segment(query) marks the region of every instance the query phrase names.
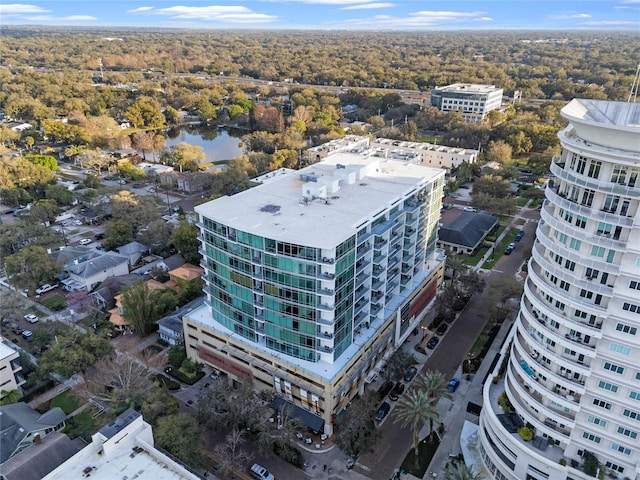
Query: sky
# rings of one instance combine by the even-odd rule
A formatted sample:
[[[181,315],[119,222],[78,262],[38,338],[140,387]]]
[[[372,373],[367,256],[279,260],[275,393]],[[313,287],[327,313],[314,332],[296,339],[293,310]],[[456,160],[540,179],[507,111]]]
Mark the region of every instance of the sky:
[[[266,29],[283,30],[302,29],[325,30],[433,30],[565,30],[620,29],[640,31],[640,0],[513,0],[473,1],[451,0],[446,1],[424,0],[69,0],[35,0],[24,3],[7,3],[12,0],[3,0],[0,4],[0,25],[21,25],[176,28],[197,29]]]

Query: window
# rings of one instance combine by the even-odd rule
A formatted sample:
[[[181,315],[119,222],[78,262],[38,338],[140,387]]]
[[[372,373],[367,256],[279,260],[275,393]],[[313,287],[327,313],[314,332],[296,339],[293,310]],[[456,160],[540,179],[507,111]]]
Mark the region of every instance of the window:
[[[640,290],[640,282],[638,281],[630,281],[629,288],[632,289]]]
[[[581,204],[585,206],[589,206],[589,208],[592,204],[595,192],[594,190],[589,189],[585,189],[583,193]]]
[[[604,369],[618,374],[622,374],[624,371],[624,367],[619,366],[611,363],[609,362],[605,362],[604,365]]]
[[[627,172],[625,167],[621,165],[615,165],[613,171],[611,178],[611,182],[614,183],[624,184],[626,179]]]
[[[632,399],[640,401],[640,392],[632,391],[630,391],[629,396]]]
[[[617,433],[628,437],[634,439],[636,439],[638,435],[637,432],[633,431],[634,430],[627,429],[621,426],[620,425],[617,429]]]
[[[606,467],[611,470],[616,471],[619,473],[623,473],[624,471],[624,467],[622,467],[616,464],[610,463],[612,462],[607,461],[605,464]]]
[[[616,393],[618,390],[618,386],[602,380],[598,382],[598,387],[602,389]]]
[[[584,157],[580,156],[577,163],[576,172],[580,174],[584,174],[585,168],[587,163],[587,159]]]
[[[635,411],[628,409],[624,409],[623,414],[623,415],[627,417],[635,420],[640,421],[640,412]]]
[[[596,180],[599,176],[601,166],[601,162],[592,160],[589,166],[588,174],[587,175],[591,178],[595,178]]]
[[[602,234],[610,234],[612,230],[612,225],[607,223],[601,222],[599,222],[597,232],[595,233]]]
[[[581,245],[581,241],[577,239],[573,238],[571,238],[570,243],[570,248],[574,249],[575,250],[580,250]]]
[[[607,422],[604,420],[599,418],[592,415],[589,415],[588,420],[589,422],[602,427],[606,427]]]
[[[568,211],[566,211],[564,215],[565,222],[572,223],[573,217],[573,213]]]
[[[611,410],[612,408],[612,404],[603,400],[597,399],[599,398],[594,398],[593,403],[593,405],[607,410]]]
[[[626,302],[623,305],[623,310],[631,312],[640,314],[640,305],[631,304]]]
[[[601,438],[591,433],[585,431],[584,433],[583,431],[583,438],[584,438],[598,444],[601,442]]]
[[[582,228],[584,229],[586,225],[587,219],[586,217],[579,215],[577,215],[575,224],[578,228]]]
[[[608,194],[605,198],[605,199],[603,206],[603,211],[608,212],[612,213],[616,211],[621,197]]]
[[[565,268],[571,271],[574,271],[575,269],[575,262],[568,260],[566,260],[565,263]]]
[[[593,244],[591,251],[591,256],[593,256],[600,257],[600,258],[604,257],[605,252],[605,248],[594,245]]]
[[[616,326],[616,330],[625,333],[632,335],[636,335],[637,331],[637,328],[622,323],[618,323]]]
[[[589,299],[593,298],[593,292],[585,289],[581,289],[580,293],[580,297]]]
[[[611,445],[611,449],[618,452],[628,456],[632,453],[630,449],[618,444],[614,442]]]
[[[570,285],[569,283],[563,280],[563,281],[560,282],[560,288],[561,288],[566,291],[569,291]]]
[[[622,354],[628,356],[630,353],[630,347],[611,342],[610,345],[609,350],[613,352]]]

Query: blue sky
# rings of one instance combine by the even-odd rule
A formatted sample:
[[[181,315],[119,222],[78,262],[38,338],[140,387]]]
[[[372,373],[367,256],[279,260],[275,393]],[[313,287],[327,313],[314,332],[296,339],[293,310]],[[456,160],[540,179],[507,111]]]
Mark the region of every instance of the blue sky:
[[[258,29],[373,30],[492,30],[551,29],[555,30],[612,29],[640,30],[640,0],[582,0],[578,1],[552,0],[435,1],[423,0],[96,0],[36,0],[23,3],[7,3],[12,0],[5,0],[0,5],[0,25],[106,26],[229,29],[253,28]]]

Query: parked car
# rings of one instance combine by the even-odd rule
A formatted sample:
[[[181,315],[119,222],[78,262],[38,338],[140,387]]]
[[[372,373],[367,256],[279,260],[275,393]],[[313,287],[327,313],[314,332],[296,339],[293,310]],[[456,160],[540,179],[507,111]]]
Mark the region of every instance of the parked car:
[[[21,334],[21,335],[25,340],[29,340],[32,338],[33,334],[33,332],[29,330],[24,330]]]
[[[258,480],[274,480],[274,476],[264,467],[256,463],[254,463],[251,468],[251,473],[254,478]]]
[[[58,285],[45,284],[36,289],[36,294],[39,295],[43,294],[55,289]]]
[[[382,404],[377,411],[375,419],[378,421],[382,421],[387,415],[389,412],[391,408],[390,404],[387,402],[383,402]]]
[[[412,366],[408,369],[403,378],[404,381],[408,383],[409,382],[416,376],[418,372],[417,368]]]
[[[403,383],[399,382],[398,382],[394,387],[389,394],[389,398],[394,401],[398,400],[399,396],[403,393],[405,389],[405,385]]]
[[[83,222],[79,220],[73,220],[73,225],[78,226],[82,226],[83,224]]]
[[[447,386],[448,391],[452,393],[456,391],[456,390],[460,384],[460,379],[456,378],[453,378],[449,383],[448,388]]]
[[[94,235],[94,236],[96,240],[103,240],[105,237],[105,233],[98,233]]]
[[[436,331],[436,334],[442,336],[446,332],[448,328],[448,324],[444,322],[442,322],[438,327]]]
[[[36,315],[32,314],[26,314],[25,316],[24,314],[24,319],[31,323],[36,323],[40,320],[39,319]]]
[[[515,248],[510,245],[505,249],[504,254],[506,255],[510,255],[513,251],[514,249]]]
[[[12,330],[13,333],[17,335],[21,335],[24,330],[20,327],[17,325],[13,325],[11,330]]]
[[[523,238],[524,234],[525,234],[523,230],[520,230],[516,235],[514,239],[514,241],[518,242]]]
[[[435,349],[435,348],[439,342],[439,338],[434,336],[429,341],[426,346],[429,349]]]
[[[93,240],[86,238],[84,238],[79,241],[80,246],[81,245],[87,245],[93,242],[91,241]]]

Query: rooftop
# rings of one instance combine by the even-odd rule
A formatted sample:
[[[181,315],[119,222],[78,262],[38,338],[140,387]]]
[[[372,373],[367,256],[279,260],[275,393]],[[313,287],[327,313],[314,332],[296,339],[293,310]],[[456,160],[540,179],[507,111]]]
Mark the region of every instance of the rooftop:
[[[634,103],[610,101],[586,99],[574,99],[562,109],[563,117],[571,119],[582,120],[607,125],[614,125],[620,127],[627,127],[635,129],[640,135],[640,104]]]
[[[17,350],[15,350],[7,345],[3,342],[0,341],[0,360],[4,360],[6,358],[13,356],[19,356],[19,354]]]
[[[502,90],[493,85],[483,84],[459,83],[455,83],[447,86],[435,88],[439,91],[452,92],[458,92],[481,93],[489,93],[493,92],[497,90]]]
[[[383,206],[391,205],[395,200],[416,190],[416,186],[431,182],[446,172],[441,169],[426,167],[402,161],[373,157],[374,150],[364,150],[360,152],[336,153],[321,162],[297,171],[276,171],[268,182],[232,196],[223,197],[196,207],[196,211],[205,217],[243,231],[266,237],[318,248],[333,248],[352,235],[357,227],[374,217]]]

